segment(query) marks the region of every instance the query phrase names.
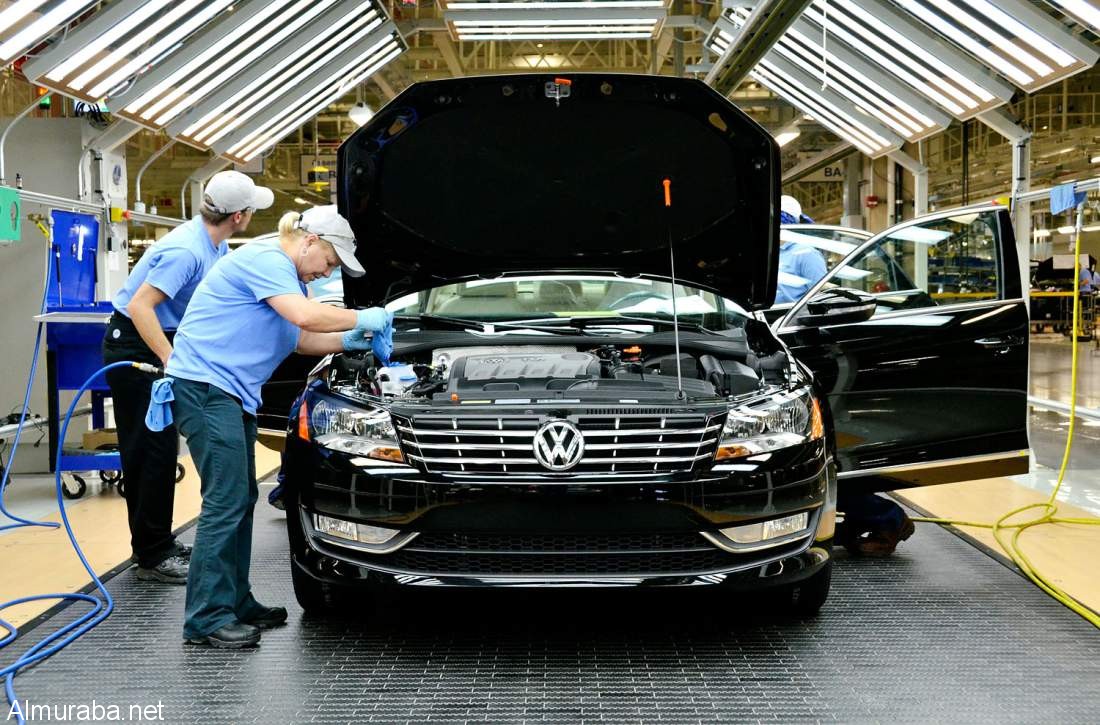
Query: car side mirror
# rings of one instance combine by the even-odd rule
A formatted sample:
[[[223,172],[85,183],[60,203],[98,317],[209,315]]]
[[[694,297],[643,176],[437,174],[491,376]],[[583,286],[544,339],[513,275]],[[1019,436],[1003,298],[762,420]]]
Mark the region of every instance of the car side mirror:
[[[871,294],[838,287],[821,291],[808,301],[796,317],[795,324],[810,327],[817,327],[864,322],[874,315],[877,304],[875,298]]]

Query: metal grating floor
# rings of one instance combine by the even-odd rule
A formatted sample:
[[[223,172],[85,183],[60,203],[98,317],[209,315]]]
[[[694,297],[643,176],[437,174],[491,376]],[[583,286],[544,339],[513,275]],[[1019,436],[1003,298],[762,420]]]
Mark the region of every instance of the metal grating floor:
[[[419,590],[400,592],[366,608],[359,618],[305,620],[293,600],[286,561],[284,519],[260,499],[252,578],[260,601],[286,604],[291,610],[290,626],[265,633],[261,649],[234,653],[184,646],[181,641],[183,588],[151,587],[127,571],[108,583],[119,604],[112,617],[78,643],[15,681],[19,697],[47,706],[91,704],[163,705],[163,721],[175,723],[356,723],[372,721],[725,721],[954,722],[1003,721],[1094,722],[1100,707],[1100,632],[986,555],[947,532],[923,524],[892,560],[839,559],[829,603],[814,622],[790,622],[708,591],[649,592],[577,590],[563,592]],[[34,630],[12,649],[22,649],[71,617],[71,608]]]

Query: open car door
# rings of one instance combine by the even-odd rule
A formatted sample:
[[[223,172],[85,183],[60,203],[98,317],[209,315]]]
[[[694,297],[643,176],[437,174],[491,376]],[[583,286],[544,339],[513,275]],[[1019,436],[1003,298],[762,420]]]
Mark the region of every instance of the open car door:
[[[955,210],[904,223],[870,239],[834,268],[774,325],[797,359],[812,369],[830,405],[836,429],[839,477],[875,491],[1028,472],[1027,410],[1028,320],[1011,221],[1006,208],[993,206]]]

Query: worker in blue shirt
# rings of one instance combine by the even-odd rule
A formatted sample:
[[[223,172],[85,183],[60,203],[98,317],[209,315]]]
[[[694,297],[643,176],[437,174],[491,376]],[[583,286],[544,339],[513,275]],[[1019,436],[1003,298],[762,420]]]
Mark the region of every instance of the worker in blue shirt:
[[[820,251],[809,245],[797,242],[780,240],[779,273],[775,303],[794,302],[802,298],[818,280],[824,277],[827,271],[826,261]],[[788,194],[781,197],[781,224],[800,224],[803,218],[801,207],[798,201]]]
[[[254,210],[268,208],[273,202],[272,190],[257,186],[248,176],[235,171],[218,172],[205,186],[200,214],[175,229],[147,249],[116,296],[103,343],[103,356],[106,363],[128,360],[164,367],[172,351],[172,340],[197,286],[216,262],[228,253],[227,239],[247,229]],[[172,528],[178,437],[175,426],[154,433],[143,424],[154,377],[133,368],[116,368],[105,375],[112,394],[132,550],[138,578],[182,585],[187,581],[189,548],[175,541]]]
[[[267,240],[257,239],[218,262],[195,293],[177,333],[167,372],[173,398],[172,412],[200,473],[202,500],[186,594],[184,638],[189,643],[228,648],[254,646],[260,640],[260,630],[286,623],[286,608],[262,606],[252,594],[249,580],[253,511],[258,495],[255,466],[256,413],[261,403],[261,387],[285,357],[294,351],[309,355],[371,349],[383,365],[392,351],[392,314],[380,308],[353,311],[309,300],[305,283],[330,275],[338,265],[351,277],[365,274],[355,254],[356,244],[351,227],[332,205],[284,214],[280,221],[278,235]]]

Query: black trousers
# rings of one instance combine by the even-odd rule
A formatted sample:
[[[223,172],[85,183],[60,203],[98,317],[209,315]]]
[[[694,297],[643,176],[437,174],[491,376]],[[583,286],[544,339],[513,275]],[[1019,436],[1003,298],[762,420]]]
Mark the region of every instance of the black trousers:
[[[176,467],[179,450],[179,440],[176,428],[173,424],[158,433],[146,428],[145,419],[155,376],[132,368],[118,368],[107,372],[106,377],[113,399],[128,516],[132,550],[139,566],[151,569],[175,553],[176,545],[172,530]],[[149,363],[161,367],[162,363],[143,341],[130,319],[116,312],[109,321],[103,344],[104,364],[126,360]]]

